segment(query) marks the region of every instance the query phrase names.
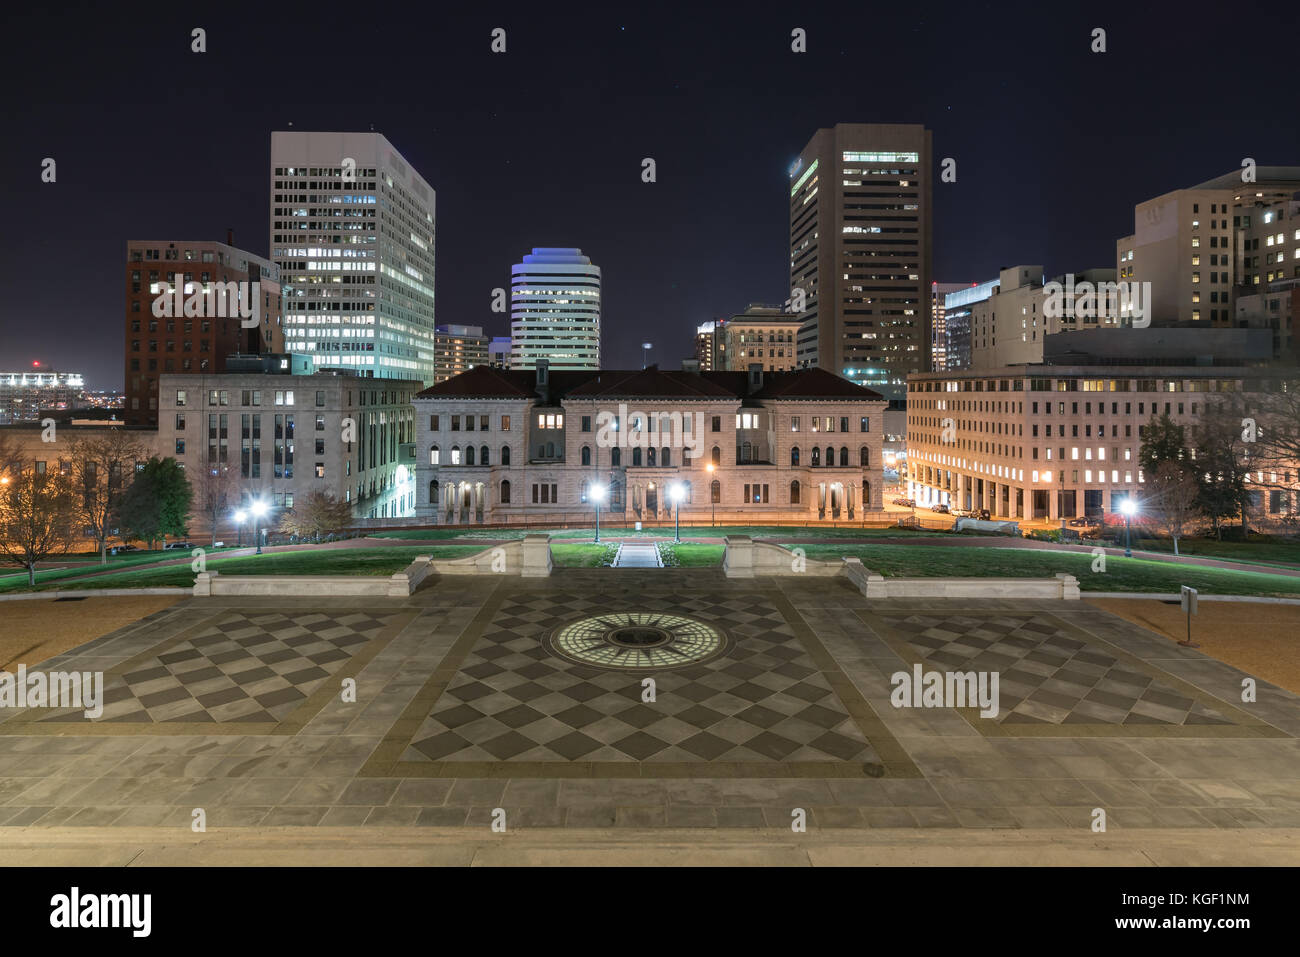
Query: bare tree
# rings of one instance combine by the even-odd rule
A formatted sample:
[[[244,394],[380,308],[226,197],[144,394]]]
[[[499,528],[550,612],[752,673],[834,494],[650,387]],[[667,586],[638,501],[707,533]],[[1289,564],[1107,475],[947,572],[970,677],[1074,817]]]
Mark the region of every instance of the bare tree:
[[[1283,493],[1284,500],[1291,503],[1287,511],[1294,516],[1300,495],[1300,381],[1286,380],[1269,384],[1269,388],[1242,401],[1240,408],[1242,438],[1250,454],[1250,466],[1254,473],[1253,486]]]
[[[1201,493],[1194,471],[1174,461],[1165,461],[1158,465],[1155,471],[1147,480],[1143,506],[1162,530],[1169,534],[1173,541],[1175,557],[1179,554],[1179,540],[1200,510],[1197,503]]]
[[[210,524],[210,542],[215,547],[218,521],[235,503],[239,495],[239,476],[237,471],[230,466],[219,463],[209,463],[197,477],[194,487],[195,494],[194,505],[195,511]]]
[[[314,538],[319,541],[320,535],[341,530],[351,525],[353,520],[351,505],[317,489],[311,492],[281,516],[279,527],[281,532],[303,538]]]
[[[21,470],[22,454],[18,443],[7,433],[0,431],[0,478],[7,476],[13,479]]]
[[[77,517],[84,528],[88,529],[100,552],[101,564],[106,563],[106,541],[115,526],[114,510],[118,500],[134,477],[136,462],[148,458],[148,453],[137,439],[129,433],[113,428],[102,434],[80,437],[70,442],[69,451],[72,486]]]
[[[37,564],[53,555],[66,553],[75,537],[76,511],[73,495],[67,477],[55,472],[37,472],[35,464],[0,478],[0,553],[27,570],[30,585],[34,585]]]

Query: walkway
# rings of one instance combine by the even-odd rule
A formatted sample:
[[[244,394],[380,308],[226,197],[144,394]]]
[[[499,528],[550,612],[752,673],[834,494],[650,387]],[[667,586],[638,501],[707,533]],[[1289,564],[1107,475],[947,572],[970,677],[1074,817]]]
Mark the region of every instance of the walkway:
[[[635,543],[625,543],[620,546],[613,567],[657,568],[662,566],[657,547],[653,544]]]

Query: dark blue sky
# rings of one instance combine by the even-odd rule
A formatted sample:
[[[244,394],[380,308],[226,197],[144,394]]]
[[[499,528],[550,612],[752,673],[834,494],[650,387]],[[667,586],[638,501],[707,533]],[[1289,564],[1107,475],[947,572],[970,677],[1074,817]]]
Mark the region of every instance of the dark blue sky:
[[[643,339],[656,343],[651,359],[674,365],[689,349],[695,323],[786,295],[788,165],[816,128],[839,122],[921,122],[934,130],[935,160],[958,159],[958,182],[934,186],[935,279],[982,281],[1008,263],[1042,263],[1050,272],[1113,264],[1115,239],[1132,231],[1133,203],[1237,169],[1246,155],[1263,165],[1300,165],[1300,131],[1295,120],[1295,8],[1282,4],[920,4],[890,9],[871,3],[641,5],[627,13],[610,4],[470,5],[468,13],[446,14],[438,4],[240,4],[190,13],[173,4],[47,4],[4,14],[5,145],[0,160],[8,218],[0,261],[0,367],[29,366],[32,360],[87,374],[92,387],[121,387],[125,244],[130,238],[219,239],[233,226],[237,245],[267,254],[269,133],[276,128],[383,131],[437,190],[437,319],[508,334],[507,318],[490,312],[491,289],[509,284],[509,266],[533,246],[579,246],[604,270],[603,347],[606,366],[636,366]],[[190,54],[189,30],[207,29],[208,53]],[[808,30],[808,54],[790,53],[792,28]],[[1108,53],[1089,52],[1092,28],[1107,28]],[[40,183],[41,160],[58,160],[58,183]],[[508,53],[490,53],[490,31],[506,28]],[[658,183],[640,181],[641,159],[657,160]]]

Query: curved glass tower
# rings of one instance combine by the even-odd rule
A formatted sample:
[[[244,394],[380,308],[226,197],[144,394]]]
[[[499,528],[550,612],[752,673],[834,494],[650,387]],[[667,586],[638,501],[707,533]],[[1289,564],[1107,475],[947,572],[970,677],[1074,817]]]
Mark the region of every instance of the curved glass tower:
[[[546,358],[552,370],[595,370],[600,368],[600,308],[601,286],[600,269],[577,249],[542,247],[523,257],[523,262],[512,266],[511,315],[511,368],[533,369],[538,358]]]

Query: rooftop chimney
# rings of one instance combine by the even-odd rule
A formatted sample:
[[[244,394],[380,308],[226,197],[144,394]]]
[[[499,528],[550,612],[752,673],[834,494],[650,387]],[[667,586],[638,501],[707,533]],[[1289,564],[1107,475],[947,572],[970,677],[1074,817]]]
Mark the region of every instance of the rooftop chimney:
[[[543,404],[549,403],[549,381],[548,377],[549,365],[549,360],[545,358],[540,358],[536,360],[536,390],[541,399]]]
[[[228,228],[227,233],[227,239],[226,244],[232,247],[234,246],[233,233],[233,228]]]

